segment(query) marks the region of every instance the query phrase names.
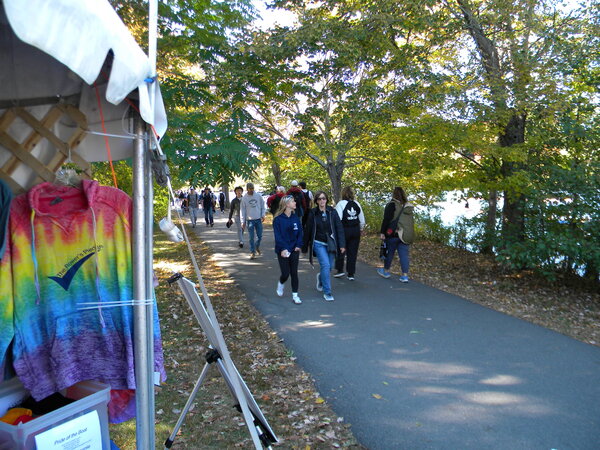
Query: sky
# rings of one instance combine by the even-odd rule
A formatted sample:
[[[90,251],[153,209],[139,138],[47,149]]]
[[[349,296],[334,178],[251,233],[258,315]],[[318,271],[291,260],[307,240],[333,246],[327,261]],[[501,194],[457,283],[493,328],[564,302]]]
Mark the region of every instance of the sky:
[[[294,14],[288,11],[277,9],[278,10],[267,9],[266,4],[269,1],[263,0],[253,0],[253,4],[263,19],[256,21],[257,26],[264,30],[272,27],[276,25],[284,26],[292,24],[294,19]]]

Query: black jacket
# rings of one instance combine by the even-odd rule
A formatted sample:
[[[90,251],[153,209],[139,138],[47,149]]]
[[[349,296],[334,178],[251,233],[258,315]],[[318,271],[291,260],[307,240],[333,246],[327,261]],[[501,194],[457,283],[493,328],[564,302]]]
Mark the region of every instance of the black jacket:
[[[331,234],[337,245],[338,253],[340,248],[345,248],[346,245],[345,240],[345,236],[342,223],[336,210],[330,206],[326,206],[326,212],[329,218],[329,222],[331,226]],[[315,207],[310,210],[304,230],[304,240],[302,248],[302,252],[305,253],[310,249],[312,250],[312,244],[315,238],[316,232],[316,225],[315,220],[320,215],[319,208]],[[309,258],[311,265],[313,264],[313,251],[311,251]]]

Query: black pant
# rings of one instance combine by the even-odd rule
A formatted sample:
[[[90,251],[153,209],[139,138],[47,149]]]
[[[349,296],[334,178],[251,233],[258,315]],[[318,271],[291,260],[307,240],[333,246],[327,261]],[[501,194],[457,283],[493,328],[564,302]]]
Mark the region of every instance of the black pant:
[[[346,267],[348,276],[354,276],[356,268],[356,263],[361,234],[360,227],[344,227],[346,245],[345,250],[346,248],[345,254],[338,253],[336,256],[336,269],[339,273],[344,271],[344,258],[346,258]]]
[[[296,251],[293,251],[290,256],[286,258],[282,257],[280,253],[277,254],[279,264],[281,272],[281,275],[279,280],[281,284],[284,284],[291,275],[292,292],[298,293],[299,281],[298,275],[299,255],[300,252]]]

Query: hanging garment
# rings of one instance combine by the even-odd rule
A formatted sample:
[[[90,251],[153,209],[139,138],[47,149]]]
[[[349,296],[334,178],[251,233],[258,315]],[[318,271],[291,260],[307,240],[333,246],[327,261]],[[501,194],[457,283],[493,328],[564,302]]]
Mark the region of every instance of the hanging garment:
[[[0,179],[0,261],[4,254],[6,246],[8,239],[8,222],[10,207],[12,199],[12,192],[8,186]]]
[[[135,389],[133,338],[133,306],[102,306],[105,302],[132,301],[133,285],[131,243],[131,199],[123,192],[115,188],[99,186],[97,182],[84,180],[81,189],[44,183],[37,186],[27,193],[14,199],[9,222],[10,242],[5,257],[0,264],[0,357],[3,361],[11,340],[13,365],[20,380],[36,401],[80,381],[92,379],[109,384],[114,389]],[[154,370],[160,372],[162,380],[166,379],[164,368],[157,309],[154,302]],[[92,303],[93,309],[81,310]]]

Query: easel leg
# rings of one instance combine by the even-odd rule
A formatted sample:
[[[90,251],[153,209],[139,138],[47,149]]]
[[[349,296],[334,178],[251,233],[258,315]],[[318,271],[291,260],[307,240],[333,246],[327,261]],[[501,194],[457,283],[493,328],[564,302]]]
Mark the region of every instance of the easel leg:
[[[206,377],[211,364],[209,361],[204,366],[202,371],[187,401],[171,434],[164,444],[166,449],[170,449],[174,441],[177,433],[183,422],[203,382]]]

